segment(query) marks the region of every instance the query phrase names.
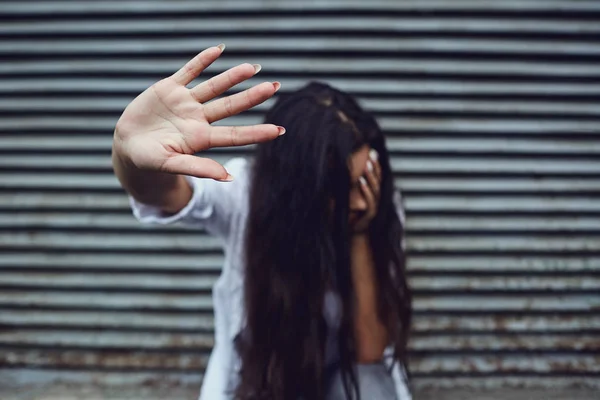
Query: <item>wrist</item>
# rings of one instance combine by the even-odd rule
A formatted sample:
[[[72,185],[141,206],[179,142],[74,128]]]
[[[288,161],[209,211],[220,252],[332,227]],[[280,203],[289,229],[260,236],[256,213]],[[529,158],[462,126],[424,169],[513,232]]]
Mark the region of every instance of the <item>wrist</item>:
[[[370,238],[368,232],[369,231],[362,231],[360,232],[356,232],[352,234],[350,238],[351,244],[352,245],[369,244],[370,242]]]

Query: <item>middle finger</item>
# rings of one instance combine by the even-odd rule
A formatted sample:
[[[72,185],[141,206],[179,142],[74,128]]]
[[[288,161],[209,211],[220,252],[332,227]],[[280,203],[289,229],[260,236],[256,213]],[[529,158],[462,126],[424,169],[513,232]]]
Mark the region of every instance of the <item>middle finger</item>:
[[[262,103],[274,95],[281,85],[279,82],[270,83],[264,82],[242,92],[215,100],[204,105],[204,114],[208,122],[211,123],[239,113]]]
[[[220,95],[234,86],[252,77],[260,71],[261,67],[258,63],[253,65],[246,63],[232,68],[193,87],[190,91],[195,100],[201,103],[204,103]]]

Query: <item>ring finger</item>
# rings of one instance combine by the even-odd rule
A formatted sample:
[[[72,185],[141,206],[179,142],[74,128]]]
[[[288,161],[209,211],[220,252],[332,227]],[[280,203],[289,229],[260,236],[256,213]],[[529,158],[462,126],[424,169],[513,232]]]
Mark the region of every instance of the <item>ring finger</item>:
[[[274,95],[281,85],[279,82],[272,83],[264,82],[244,91],[212,101],[204,105],[204,113],[206,120],[210,123],[235,115],[262,103]]]
[[[253,65],[246,63],[232,68],[216,76],[193,87],[190,91],[195,100],[201,103],[204,103],[220,95],[229,89],[242,82],[254,76],[262,68],[257,64]]]

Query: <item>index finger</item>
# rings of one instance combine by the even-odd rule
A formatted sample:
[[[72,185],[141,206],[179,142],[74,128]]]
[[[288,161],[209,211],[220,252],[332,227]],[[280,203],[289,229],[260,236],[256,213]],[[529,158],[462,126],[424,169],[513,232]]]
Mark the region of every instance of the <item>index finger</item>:
[[[197,55],[189,61],[180,69],[171,76],[177,83],[184,86],[187,85],[195,79],[200,73],[214,62],[222,53],[225,47],[224,43],[220,45],[208,48]]]

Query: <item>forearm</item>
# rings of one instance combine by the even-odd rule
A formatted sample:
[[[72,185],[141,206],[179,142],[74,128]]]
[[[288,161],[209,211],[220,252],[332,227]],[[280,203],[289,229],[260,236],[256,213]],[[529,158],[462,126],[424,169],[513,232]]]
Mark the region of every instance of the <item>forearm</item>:
[[[144,170],[139,169],[124,156],[124,152],[120,145],[119,140],[115,133],[112,150],[112,163],[114,172],[124,189],[137,200],[145,204],[156,206],[168,213],[175,213],[183,208],[189,201],[192,195],[192,190],[183,176]]]
[[[357,361],[366,363],[380,360],[387,345],[388,339],[388,333],[386,328],[379,318],[378,309],[378,287],[371,247],[367,235],[358,235],[353,237],[351,245],[351,260],[352,274],[355,291],[356,301],[354,320],[355,325],[354,329],[357,347]]]

